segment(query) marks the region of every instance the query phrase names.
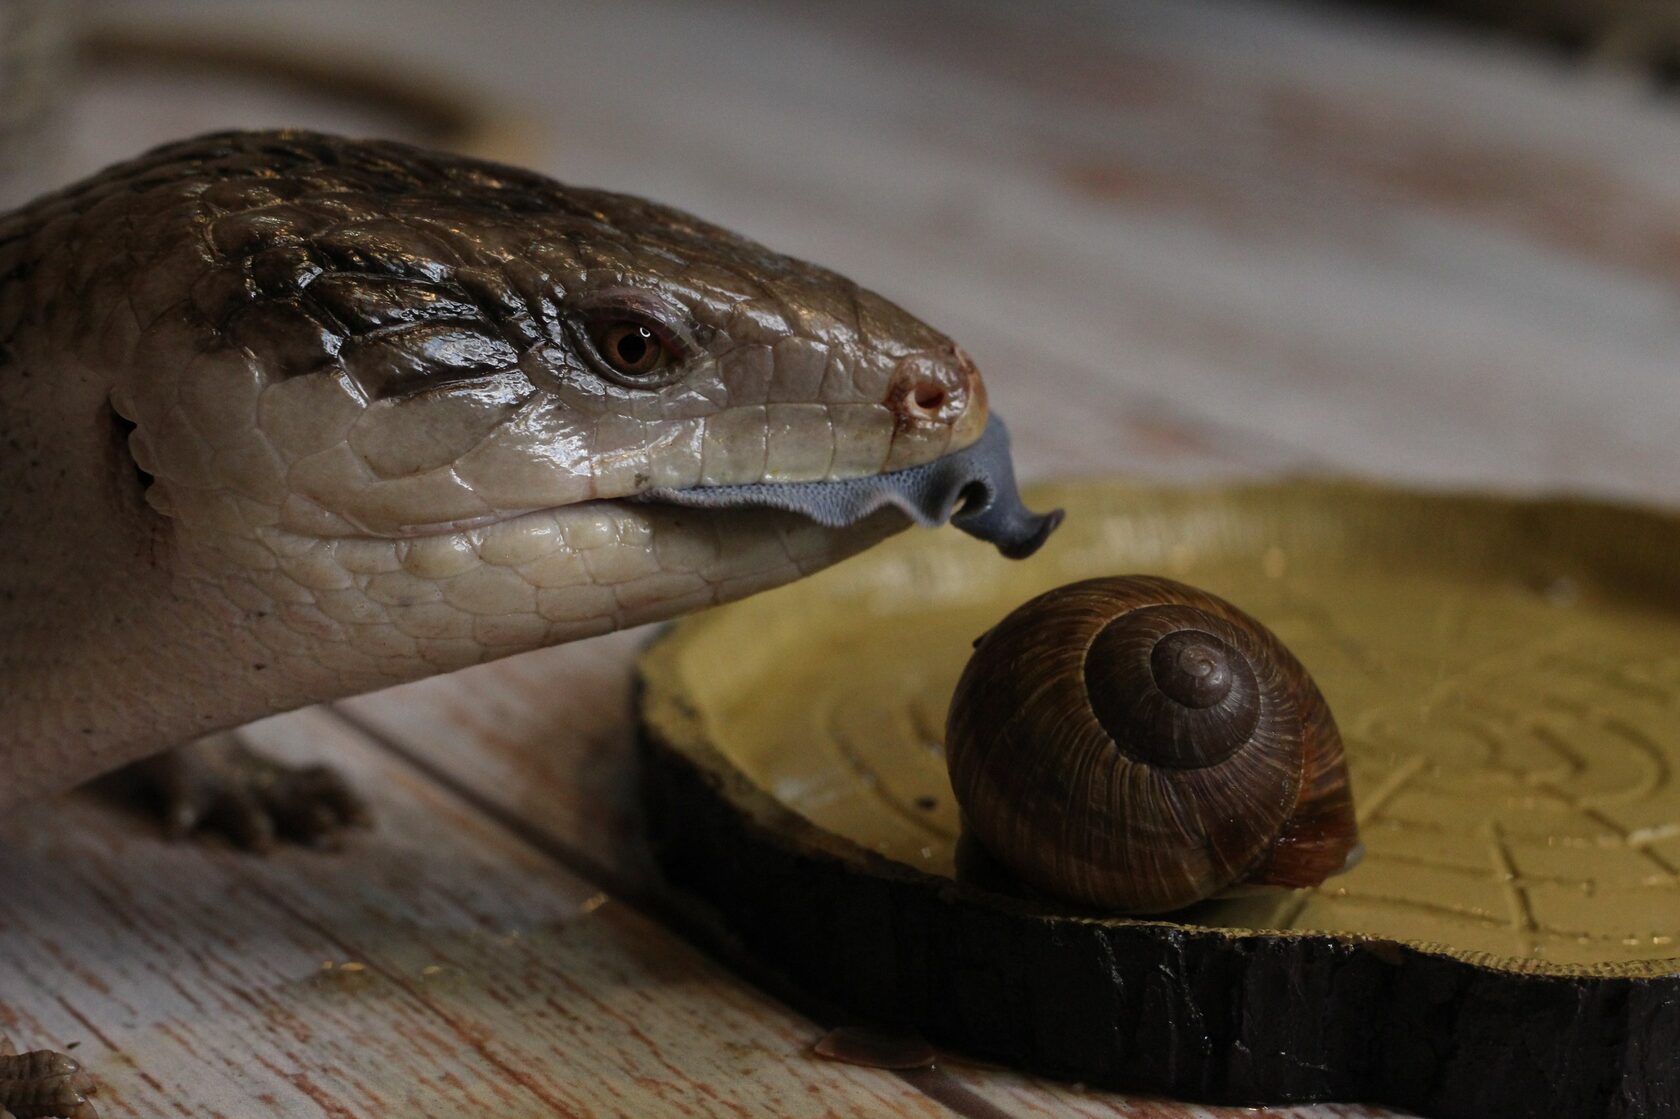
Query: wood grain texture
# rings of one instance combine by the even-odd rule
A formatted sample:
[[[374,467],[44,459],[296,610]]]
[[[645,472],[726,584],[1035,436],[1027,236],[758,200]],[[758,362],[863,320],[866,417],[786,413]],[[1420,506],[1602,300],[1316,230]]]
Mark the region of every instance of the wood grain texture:
[[[894,1114],[938,1116],[941,1108],[901,1079],[809,1057],[812,1028],[356,736],[328,714],[310,711],[260,725],[252,738],[290,757],[328,751],[367,789],[379,789],[378,828],[338,855],[287,850],[268,860],[158,841],[147,828],[85,794],[6,820],[0,858],[0,894],[6,901],[0,940],[6,1031],[73,1050],[101,1079],[104,1116],[400,1115],[404,1116],[825,1115],[836,1099]]]
[[[953,332],[986,370],[995,407],[1011,421],[1025,476],[1124,473],[1166,478],[1332,471],[1527,490],[1569,487],[1672,503],[1680,482],[1671,436],[1680,408],[1680,115],[1627,78],[1578,71],[1413,26],[1317,8],[1229,0],[956,4],[586,3],[296,0],[281,5],[159,1],[114,9],[126,21],[284,43],[359,45],[398,70],[435,68],[528,115],[541,130],[528,162],[563,178],[650,194],[852,274]],[[159,846],[144,826],[81,797],[6,822],[0,882],[0,1027],[28,1044],[70,1044],[106,1080],[108,1114],[205,1116],[879,1114],[981,1114],[1167,1117],[1210,1114],[963,1065],[931,1084],[801,1058],[820,1029],[616,902],[579,916],[599,888],[653,897],[633,803],[627,665],[641,633],[536,654],[344,705],[375,739],[319,713],[272,724],[263,733],[301,755],[338,754],[373,794],[382,829],[337,859],[291,852],[271,862]],[[292,124],[388,131],[387,117],[324,101],[183,79],[140,86],[94,83],[54,177],[69,178],[152,141],[214,126]],[[1364,1117],[1378,1112],[1326,1107],[1277,1114]]]

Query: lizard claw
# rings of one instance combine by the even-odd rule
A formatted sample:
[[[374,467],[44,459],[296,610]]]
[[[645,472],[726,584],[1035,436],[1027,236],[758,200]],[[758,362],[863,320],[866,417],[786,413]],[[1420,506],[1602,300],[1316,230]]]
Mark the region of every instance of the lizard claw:
[[[0,1119],[98,1119],[97,1111],[88,1097],[96,1091],[92,1077],[71,1057],[47,1049],[18,1054],[10,1042],[0,1038]]]
[[[370,817],[365,803],[335,770],[323,765],[295,767],[273,760],[245,745],[234,733],[213,735],[136,764],[137,774],[161,802],[165,828],[173,839],[204,833],[218,833],[243,850],[267,851],[283,840],[314,847],[337,847],[347,829],[367,825]]]

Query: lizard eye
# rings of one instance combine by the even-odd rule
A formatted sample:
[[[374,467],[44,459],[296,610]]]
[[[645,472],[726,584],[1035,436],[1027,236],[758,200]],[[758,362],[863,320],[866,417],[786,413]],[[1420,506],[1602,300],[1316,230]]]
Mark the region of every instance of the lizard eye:
[[[603,377],[629,389],[646,390],[661,388],[678,380],[686,372],[688,360],[698,352],[691,323],[681,307],[657,295],[620,289],[611,289],[582,296],[569,307],[565,320],[578,352]]]
[[[662,341],[651,327],[644,323],[631,320],[617,320],[593,325],[591,335],[597,351],[605,363],[623,379],[636,384],[644,384],[651,378],[656,378],[671,362],[671,355]]]

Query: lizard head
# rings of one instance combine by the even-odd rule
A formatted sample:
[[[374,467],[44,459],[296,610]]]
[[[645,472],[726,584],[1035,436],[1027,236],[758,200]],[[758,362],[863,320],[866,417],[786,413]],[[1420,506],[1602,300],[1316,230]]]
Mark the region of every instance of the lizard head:
[[[128,442],[191,578],[215,585],[232,612],[274,614],[316,647],[421,660],[438,669],[672,615],[788,581],[853,553],[910,523],[900,510],[866,501],[846,523],[817,524],[800,503],[828,501],[827,484],[908,476],[977,443],[988,428],[985,390],[973,364],[947,336],[851,281],[664,206],[618,194],[566,187],[529,172],[397,145],[297,133],[232,133],[192,140],[142,156],[125,186],[143,185],[147,245],[136,245],[131,375],[112,395],[113,408],[135,426]],[[746,495],[688,504],[680,495]]]

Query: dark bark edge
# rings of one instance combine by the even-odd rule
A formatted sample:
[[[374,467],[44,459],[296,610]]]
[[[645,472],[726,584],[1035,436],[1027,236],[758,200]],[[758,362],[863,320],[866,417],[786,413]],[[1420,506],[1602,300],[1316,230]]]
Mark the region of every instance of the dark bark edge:
[[[1508,971],[1397,944],[1325,936],[1199,932],[1167,925],[1062,918],[1020,909],[859,851],[854,859],[755,816],[731,791],[732,777],[660,740],[643,721],[642,792],[652,847],[667,879],[706,902],[751,956],[826,1002],[868,1021],[914,1028],[940,1045],[1032,1072],[1092,1085],[1218,1103],[1256,1105],[1328,1100],[1376,1102],[1446,1119],[1499,1117],[1639,1119],[1680,1115],[1680,976],[1554,975]]]

